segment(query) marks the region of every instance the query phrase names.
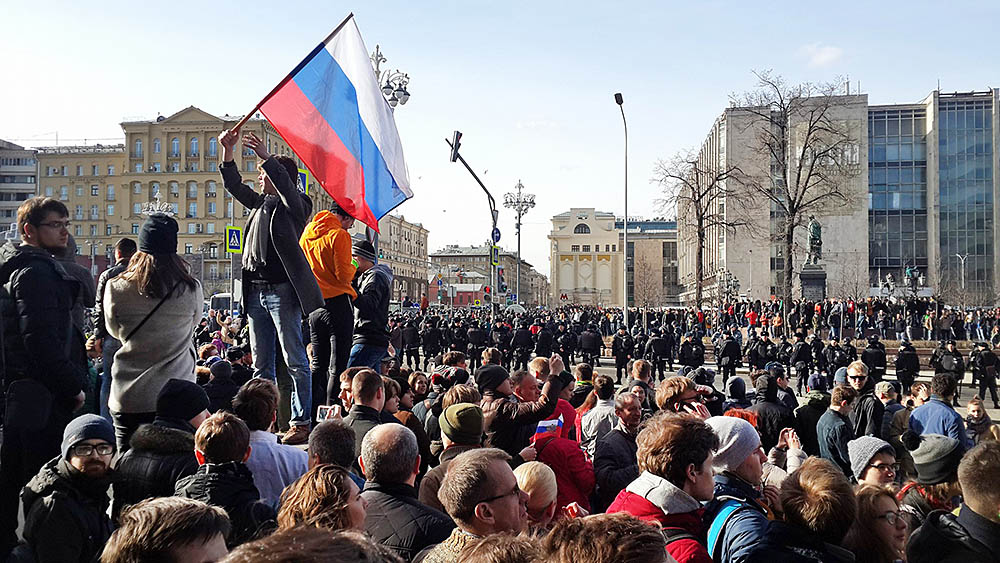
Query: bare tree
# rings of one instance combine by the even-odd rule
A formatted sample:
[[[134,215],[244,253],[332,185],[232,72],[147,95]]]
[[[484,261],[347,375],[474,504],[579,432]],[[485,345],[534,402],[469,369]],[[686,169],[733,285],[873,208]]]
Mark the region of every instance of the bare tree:
[[[846,105],[847,100],[839,94],[839,83],[786,85],[783,79],[769,71],[754,71],[758,80],[757,89],[732,97],[733,104],[752,116],[751,122],[757,142],[756,151],[770,162],[770,177],[765,178],[745,176],[741,178],[749,199],[769,206],[775,225],[771,230],[771,238],[782,245],[783,264],[782,297],[786,318],[792,299],[795,233],[806,224],[810,216],[849,202],[848,180],[861,173],[859,134],[838,110]]]
[[[643,256],[637,256],[635,260],[633,273],[634,293],[635,304],[639,307],[645,309],[651,306],[657,306],[661,303],[662,287],[662,275],[654,269],[653,265]]]
[[[733,187],[741,173],[737,167],[720,168],[717,162],[690,149],[676,154],[668,160],[659,159],[655,165],[652,181],[657,183],[662,189],[662,196],[657,202],[661,209],[675,208],[680,233],[689,242],[695,242],[695,305],[700,308],[704,299],[703,290],[705,276],[704,269],[705,264],[704,253],[707,239],[712,231],[724,229],[735,233],[736,228],[749,224],[735,213],[732,204],[728,214],[723,202],[732,203],[741,192]]]

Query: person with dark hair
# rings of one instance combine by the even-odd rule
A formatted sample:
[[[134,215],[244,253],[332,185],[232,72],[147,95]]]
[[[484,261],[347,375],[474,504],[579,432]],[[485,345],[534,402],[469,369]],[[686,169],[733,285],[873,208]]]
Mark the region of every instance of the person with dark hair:
[[[83,405],[87,380],[87,364],[84,335],[72,324],[72,312],[79,294],[79,285],[52,257],[52,253],[68,245],[69,229],[68,211],[63,203],[53,198],[33,197],[18,207],[17,222],[21,244],[9,241],[0,248],[0,318],[2,322],[3,382],[6,400],[6,421],[3,425],[0,449],[0,559],[4,558],[17,541],[15,531],[18,526],[18,493],[46,462],[58,455],[63,430],[77,408]]]
[[[251,133],[244,135],[243,144],[263,160],[258,178],[262,193],[255,192],[251,187],[244,185],[234,159],[234,148],[239,138],[239,130],[228,130],[219,135],[219,141],[223,148],[223,161],[219,168],[227,191],[250,212],[247,222],[244,251],[242,257],[244,292],[255,376],[276,381],[276,352],[280,350],[293,384],[289,430],[282,438],[285,443],[295,445],[307,442],[311,420],[312,396],[312,381],[302,334],[302,319],[324,305],[323,294],[298,242],[312,213],[312,202],[310,197],[296,188],[297,166],[289,156],[270,156],[263,141]]]
[[[596,442],[593,464],[595,483],[595,510],[604,510],[610,505],[621,491],[639,475],[636,438],[642,416],[641,404],[637,397],[630,393],[624,393],[615,398],[615,412],[617,419],[616,425]]]
[[[537,537],[525,535],[516,535],[505,532],[484,537],[465,546],[459,554],[459,560],[465,563],[533,563],[541,560],[540,541]]]
[[[545,420],[554,412],[560,392],[571,380],[569,373],[563,370],[562,362],[558,361],[555,366],[550,364],[550,369],[554,375],[550,376],[543,386],[540,394],[534,402],[519,401],[513,393],[512,382],[504,368],[494,365],[486,365],[476,372],[476,379],[483,398],[480,405],[487,416],[495,413],[493,422],[487,429],[487,445],[504,450],[509,455],[523,461],[531,461],[521,455],[527,447],[539,421]]]
[[[900,345],[897,355],[894,360],[894,366],[897,379],[901,387],[900,392],[908,395],[910,387],[914,382],[919,374],[920,368],[919,358],[915,349],[909,340],[903,340]]]
[[[857,503],[854,491],[845,474],[829,460],[810,457],[782,483],[780,495],[781,505],[784,512],[784,520],[769,523],[762,539],[752,551],[746,561],[750,563],[799,562],[819,561],[832,563],[841,562],[846,563],[854,561],[853,554],[840,545],[854,522],[857,512]]]
[[[10,560],[54,563],[91,562],[97,557],[111,533],[111,522],[106,513],[109,502],[107,492],[112,480],[111,460],[115,453],[114,430],[111,424],[98,415],[85,414],[68,423],[63,434],[60,455],[46,463],[24,488],[21,494],[24,514],[23,543],[15,549]]]
[[[363,474],[359,461],[364,436],[382,422],[380,414],[385,402],[385,392],[382,377],[376,372],[368,368],[364,368],[353,377],[351,382],[352,398],[352,405],[344,421],[355,431],[355,457],[351,468],[359,475]]]
[[[130,449],[118,459],[116,467],[116,479],[113,485],[113,505],[112,516],[117,520],[122,508],[148,498],[163,497],[173,495],[176,483],[182,478],[194,474],[199,467],[194,452],[194,434],[208,416],[209,400],[204,390],[195,383],[179,379],[170,379],[157,396],[156,417],[152,423],[141,425],[130,439]]]
[[[206,419],[195,434],[195,453],[199,466],[196,473],[177,481],[174,495],[203,501],[224,509],[232,522],[232,533],[227,539],[227,547],[232,548],[252,539],[275,518],[275,510],[269,505],[261,501],[251,473],[245,463],[251,452],[249,443],[250,431],[244,422],[231,413],[219,412]]]
[[[136,563],[193,561],[201,563],[221,560],[228,552],[225,541],[231,529],[229,518],[224,510],[201,501],[177,497],[166,497],[145,500],[131,506],[122,513],[118,527],[112,534],[101,555],[100,563]]]
[[[650,420],[637,437],[639,476],[622,491],[607,510],[609,514],[625,512],[645,521],[662,526],[667,542],[667,552],[678,561],[697,563],[712,563],[703,542],[705,530],[702,521],[702,502],[713,498],[713,472],[712,467],[714,452],[719,446],[719,438],[705,422],[696,416],[664,413]]]
[[[765,451],[770,451],[770,449],[777,445],[782,429],[795,427],[795,421],[792,411],[778,399],[778,391],[779,387],[776,379],[771,373],[759,376],[755,384],[756,396],[756,403],[747,410],[756,414],[758,422],[757,427],[761,434],[762,444]]]
[[[581,426],[581,445],[589,457],[593,459],[597,441],[614,428],[617,422],[617,418],[615,414],[615,401],[614,397],[615,385],[610,376],[604,375],[597,375],[594,379],[594,390],[598,402],[582,417]]]
[[[424,548],[442,541],[450,534],[454,525],[444,513],[420,503],[415,485],[420,468],[420,458],[415,434],[401,424],[383,424],[373,429],[364,437],[360,459],[360,464],[367,480],[362,495],[368,504],[364,530],[378,543],[391,549],[405,560],[409,561]]]
[[[351,478],[360,489],[364,487],[364,478],[353,473],[352,468],[355,459],[355,432],[344,420],[327,420],[317,425],[310,434],[307,450],[309,469],[321,464],[331,464],[345,469]]]
[[[252,361],[249,352],[238,346],[231,346],[226,351],[226,358],[232,367],[232,379],[238,386],[242,386],[253,377],[253,371],[251,367]]]
[[[308,526],[297,526],[243,545],[236,549],[219,563],[326,563],[330,562],[347,563],[402,563],[404,561],[387,548],[376,543],[361,532],[353,530],[343,530],[333,531],[323,528]]]
[[[273,506],[277,505],[283,490],[308,470],[308,453],[295,446],[278,443],[270,430],[277,418],[279,395],[277,386],[269,380],[260,378],[253,378],[240,388],[232,402],[234,414],[245,422],[250,432],[249,441],[251,452],[245,463],[252,473],[254,482],[262,501]]]
[[[845,476],[852,476],[852,471],[848,443],[855,438],[849,417],[851,410],[857,399],[857,392],[852,388],[840,385],[833,390],[829,407],[819,420],[816,429],[817,439],[820,456],[832,462],[842,470]]]
[[[952,392],[950,396],[952,401],[951,406],[958,406],[960,397],[961,384],[966,368],[962,354],[956,350],[956,343],[953,338],[943,342],[943,347],[938,354],[932,355],[930,362],[931,367],[935,369],[935,375],[947,375],[952,379],[953,383]]]
[[[388,325],[388,310],[393,277],[392,269],[386,264],[377,262],[374,246],[366,240],[355,241],[352,247],[352,255],[357,265],[356,296],[352,303],[354,307],[354,329],[349,361],[349,366],[363,366],[368,367],[380,373],[381,361],[388,353],[389,338]]]
[[[807,454],[816,456],[820,454],[817,433],[817,427],[819,420],[827,410],[831,403],[830,393],[826,391],[827,380],[821,373],[817,372],[809,376],[805,397],[806,401],[793,411],[796,423],[795,427],[798,431],[803,449]]]
[[[913,531],[906,548],[907,560],[913,563],[927,563],[944,561],[983,562],[1000,562],[1000,488],[996,487],[1000,479],[1000,442],[990,441],[979,444],[964,454],[958,467],[958,480],[962,493],[963,501],[957,515],[945,510],[932,511],[921,526]]]
[[[232,402],[241,386],[233,380],[233,366],[228,360],[216,360],[209,368],[210,374],[209,381],[202,385],[210,400],[209,412],[213,413],[221,410],[232,411]]]
[[[319,211],[305,229],[299,241],[324,298],[324,306],[313,311],[309,316],[310,339],[312,346],[312,412],[314,416],[319,405],[332,404],[339,394],[339,374],[347,368],[350,354],[354,315],[350,301],[357,296],[352,284],[356,269],[351,256],[351,238],[348,230],[355,224],[355,218],[334,201],[329,210]]]
[[[142,226],[139,237],[139,249],[124,272],[107,283],[104,296],[105,324],[110,335],[122,342],[122,347],[116,354],[111,374],[112,382],[109,407],[113,417],[120,451],[128,451],[130,436],[139,426],[154,421],[157,396],[165,383],[172,377],[194,382],[194,351],[191,335],[201,318],[203,295],[200,283],[190,275],[187,263],[177,254],[178,223],[174,218],[158,212],[149,216]]]
[[[904,559],[907,533],[907,525],[900,511],[900,507],[889,487],[867,484],[859,486],[857,493],[858,509],[857,518],[844,539],[844,546],[855,554],[855,563],[894,563]]]
[[[907,521],[909,529],[913,530],[922,525],[933,511],[938,510],[952,511],[955,507],[954,499],[963,493],[959,483],[958,472],[964,449],[959,441],[950,437],[934,434],[919,435],[909,429],[901,437],[903,443],[911,455],[916,472],[916,479],[906,482],[896,495],[901,504],[901,509]]]
[[[99,403],[100,407],[100,414],[110,421],[112,420],[108,405],[111,386],[111,377],[114,355],[121,346],[121,342],[108,334],[105,323],[103,307],[103,298],[108,281],[116,277],[125,271],[132,257],[137,252],[137,246],[135,241],[129,238],[121,238],[116,243],[114,247],[115,264],[102,272],[98,280],[92,317],[94,332],[90,338],[93,342],[95,350],[102,354],[102,371]]]
[[[956,392],[957,382],[951,373],[937,373],[931,381],[931,395],[930,400],[913,410],[909,418],[909,428],[918,434],[938,434],[951,437],[959,441],[965,449],[972,447],[972,441],[968,438],[962,418],[951,405]]]
[[[569,402],[575,409],[579,409],[593,389],[593,370],[592,365],[580,362],[574,366],[574,370],[575,384],[572,397]]]

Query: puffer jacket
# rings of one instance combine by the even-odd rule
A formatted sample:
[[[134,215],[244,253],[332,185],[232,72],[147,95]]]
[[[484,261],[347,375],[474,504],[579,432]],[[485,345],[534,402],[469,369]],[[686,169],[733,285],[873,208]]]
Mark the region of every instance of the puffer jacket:
[[[665,479],[648,472],[643,472],[619,494],[608,509],[608,513],[624,512],[646,522],[660,525],[667,531],[681,531],[694,537],[678,539],[669,543],[666,548],[669,554],[679,563],[711,563],[712,560],[700,540],[693,538],[703,538],[704,528],[702,521],[704,510],[698,501]]]
[[[855,559],[854,554],[842,547],[828,543],[810,531],[779,521],[771,521],[768,526],[761,541],[752,551],[746,562],[751,563],[805,563],[809,562],[830,563],[853,563]]]
[[[199,500],[224,509],[230,518],[232,530],[226,543],[230,549],[255,538],[262,532],[273,525],[276,514],[273,508],[261,501],[250,471],[244,463],[229,462],[220,464],[202,464],[195,474],[185,477],[176,483],[175,496]]]
[[[72,278],[45,250],[24,244],[18,245],[8,242],[0,248],[0,318],[3,324],[3,365],[1,371],[8,386],[15,379],[30,378],[42,383],[53,396],[55,404],[68,412],[74,407],[76,396],[85,388],[87,377],[87,363],[83,335],[72,322],[72,313],[79,291],[79,282]]]
[[[419,502],[416,488],[406,484],[382,484],[369,481],[365,485],[362,495],[368,504],[365,522],[365,531],[375,542],[387,547],[406,561],[410,561],[421,551],[427,547],[444,541],[450,534],[455,525],[447,515]]]
[[[752,550],[763,536],[768,523],[767,510],[761,503],[761,494],[745,481],[727,472],[715,476],[714,498],[705,507],[704,521],[706,530],[711,530],[715,524],[719,530],[713,547],[713,535],[709,533],[707,546],[715,563],[731,563],[744,561]],[[731,504],[737,508],[733,511],[725,510],[725,516],[720,513]]]
[[[353,344],[362,344],[372,346],[387,347],[389,342],[388,319],[388,309],[393,277],[392,269],[384,264],[377,264],[362,274],[358,280],[357,296],[353,302],[355,316]]]
[[[106,514],[109,502],[107,490],[111,480],[110,475],[100,480],[88,478],[72,468],[66,460],[55,458],[45,464],[37,475],[31,479],[21,494],[25,517],[23,535],[26,545],[18,548],[18,552],[23,553],[27,550],[33,552],[34,560],[41,563],[93,562],[100,554],[112,531],[111,521]]]
[[[563,386],[560,378],[550,377],[543,386],[539,398],[533,402],[522,402],[512,395],[506,395],[494,389],[484,391],[481,406],[484,412],[496,411],[496,415],[487,433],[486,445],[504,450],[513,457],[517,456],[521,450],[527,446],[535,432],[537,423],[548,418],[555,410],[558,398]]]
[[[931,512],[924,523],[912,533],[907,544],[907,560],[911,563],[1000,563],[1000,524],[992,522],[975,513],[966,506],[962,505],[957,516],[944,510]]]
[[[117,478],[113,486],[114,495],[113,516],[116,522],[122,508],[148,498],[172,496],[177,482],[182,478],[194,474],[199,467],[194,454],[194,429],[185,421],[158,419],[153,423],[141,425],[130,438],[130,448],[118,461],[116,469]]]
[[[806,403],[799,406],[794,412],[797,431],[801,441],[803,450],[811,456],[820,456],[819,444],[817,436],[817,425],[820,419],[829,407],[831,399],[830,394],[822,391],[814,390],[806,394]]]
[[[795,428],[795,421],[791,410],[777,399],[778,387],[774,378],[762,375],[756,381],[756,391],[757,403],[748,409],[757,416],[757,428],[761,435],[762,446],[767,451],[777,445],[780,433],[783,428]]]

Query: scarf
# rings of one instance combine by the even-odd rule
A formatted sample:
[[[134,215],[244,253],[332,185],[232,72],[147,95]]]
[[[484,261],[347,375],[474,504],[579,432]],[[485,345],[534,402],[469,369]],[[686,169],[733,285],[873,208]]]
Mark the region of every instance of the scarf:
[[[257,213],[248,224],[242,263],[243,268],[252,271],[260,271],[266,263],[267,251],[270,241],[270,220],[277,206],[279,198],[273,195],[267,195]]]
[[[974,444],[978,444],[981,437],[989,434],[992,425],[992,421],[984,409],[983,415],[978,420],[971,417],[965,419],[968,437],[972,440]]]

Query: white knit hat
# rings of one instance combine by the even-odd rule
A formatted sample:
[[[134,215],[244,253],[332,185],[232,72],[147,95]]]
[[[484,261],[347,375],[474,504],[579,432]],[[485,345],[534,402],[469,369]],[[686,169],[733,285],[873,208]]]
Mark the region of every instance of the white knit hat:
[[[756,429],[748,422],[741,418],[725,416],[710,417],[706,422],[718,435],[720,442],[720,447],[716,450],[712,468],[717,473],[736,470],[752,454],[756,452],[761,446],[760,436]]]

